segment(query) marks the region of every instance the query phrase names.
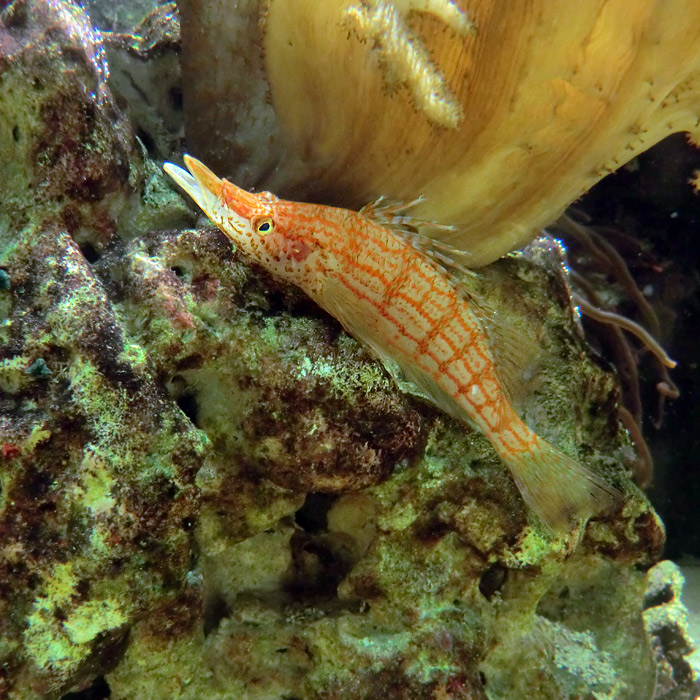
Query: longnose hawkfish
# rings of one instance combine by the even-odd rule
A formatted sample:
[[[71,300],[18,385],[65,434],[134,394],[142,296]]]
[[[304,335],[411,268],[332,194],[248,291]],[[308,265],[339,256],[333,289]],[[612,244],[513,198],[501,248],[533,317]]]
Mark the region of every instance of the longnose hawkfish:
[[[476,426],[488,437],[500,458],[509,468],[523,499],[550,529],[562,531],[576,525],[610,505],[617,494],[604,480],[540,437],[519,418],[502,383],[476,297],[466,294],[430,253],[416,243],[416,235],[387,224],[371,206],[358,212],[327,206],[286,201],[266,192],[250,193],[217,176],[197,159],[184,155],[188,171],[167,162],[164,170],[190,195],[212,221],[244,253],[281,280],[295,284],[381,358],[393,360],[432,402],[456,419]]]

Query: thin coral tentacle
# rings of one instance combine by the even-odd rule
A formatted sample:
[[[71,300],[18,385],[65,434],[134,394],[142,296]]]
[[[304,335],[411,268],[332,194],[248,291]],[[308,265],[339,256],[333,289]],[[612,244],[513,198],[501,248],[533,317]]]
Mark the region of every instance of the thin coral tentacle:
[[[615,247],[606,241],[604,237],[593,228],[581,225],[569,216],[563,215],[558,224],[565,232],[574,236],[586,249],[590,251],[603,266],[608,269],[615,279],[629,295],[637,305],[646,323],[650,328],[653,335],[659,335],[660,331],[658,318],[654,310],[638,287],[628,268],[627,264]]]
[[[637,461],[634,472],[636,482],[644,489],[648,488],[651,484],[653,479],[654,467],[653,457],[644,438],[639,424],[628,410],[624,406],[618,405],[618,415],[628,432],[634,444],[637,455]]]
[[[625,392],[625,406],[620,407],[619,418],[627,428],[634,442],[638,456],[636,479],[643,486],[651,482],[653,475],[653,459],[642,434],[643,415],[638,369],[638,356],[625,333],[635,336],[642,344],[642,349],[652,355],[659,378],[656,384],[658,403],[656,419],[651,422],[658,429],[662,424],[666,399],[675,399],[681,393],[670,377],[668,370],[676,365],[656,339],[660,334],[660,323],[656,312],[637,285],[624,257],[599,229],[592,227],[585,213],[575,212],[576,219],[569,215],[562,216],[555,226],[564,234],[571,237],[590,258],[582,262],[589,268],[593,276],[571,269],[570,278],[578,292],[571,295],[572,303],[577,305],[581,314],[600,325],[600,330],[608,336]],[[616,285],[636,307],[649,330],[631,319],[608,308],[593,280],[602,273],[610,280],[605,284]],[[642,252],[643,248],[635,239],[613,230],[625,245],[634,245],[634,250]]]
[[[669,357],[665,351],[657,341],[640,325],[628,318],[619,314],[599,308],[590,303],[580,295],[574,294],[573,297],[574,301],[580,308],[583,313],[588,316],[601,323],[619,326],[639,339],[648,351],[652,353],[661,364],[669,368],[674,368],[677,363]]]
[[[637,363],[629,343],[621,329],[615,325],[603,325],[609,336],[611,346],[615,356],[615,365],[623,380],[629,409],[637,422],[642,425],[642,404]],[[584,290],[593,303],[600,306],[602,302],[588,281],[581,275],[571,269],[570,275],[575,284]]]

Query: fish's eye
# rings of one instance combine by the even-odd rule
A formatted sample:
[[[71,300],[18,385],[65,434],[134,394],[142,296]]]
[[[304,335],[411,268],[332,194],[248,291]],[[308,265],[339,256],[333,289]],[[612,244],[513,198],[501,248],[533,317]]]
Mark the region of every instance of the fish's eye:
[[[266,235],[272,232],[274,228],[274,223],[270,217],[263,217],[255,222],[254,226],[256,231],[261,235]]]

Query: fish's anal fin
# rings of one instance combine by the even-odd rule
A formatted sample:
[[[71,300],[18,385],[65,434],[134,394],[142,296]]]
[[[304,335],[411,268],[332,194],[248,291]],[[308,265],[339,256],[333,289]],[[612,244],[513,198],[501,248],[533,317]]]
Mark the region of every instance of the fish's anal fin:
[[[476,428],[474,421],[464,408],[431,377],[427,374],[412,368],[402,368],[406,377],[416,385],[427,399],[437,407],[453,418],[461,422],[466,423]]]

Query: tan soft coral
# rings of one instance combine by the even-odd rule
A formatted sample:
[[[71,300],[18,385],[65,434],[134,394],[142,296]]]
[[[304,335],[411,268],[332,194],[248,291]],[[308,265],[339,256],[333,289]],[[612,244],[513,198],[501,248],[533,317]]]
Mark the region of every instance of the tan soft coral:
[[[185,80],[190,148],[245,185],[264,186],[287,195],[356,207],[380,195],[407,201],[421,194],[426,199],[416,211],[421,217],[455,225],[450,242],[472,252],[472,265],[483,265],[526,242],[599,179],[674,131],[700,132],[700,4],[691,0],[585,0],[513,0],[507,3],[490,0],[324,0],[276,0],[248,4],[248,22],[260,18],[254,33],[230,33],[230,25],[241,22],[240,14],[218,17],[212,0],[189,0],[183,3],[183,71],[197,80]],[[267,102],[232,104],[229,94],[240,94],[244,76],[231,65],[243,54],[254,66],[244,80],[267,81],[275,119]],[[260,146],[234,144],[237,127],[248,134],[258,114],[264,121],[257,125]],[[216,37],[215,55],[204,55],[203,46],[212,49],[211,31]],[[226,114],[227,124],[217,122],[217,114]],[[228,130],[229,140],[215,136]]]

